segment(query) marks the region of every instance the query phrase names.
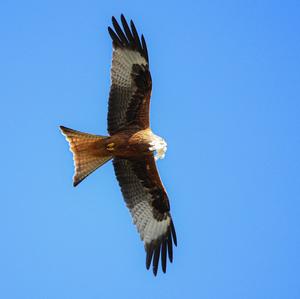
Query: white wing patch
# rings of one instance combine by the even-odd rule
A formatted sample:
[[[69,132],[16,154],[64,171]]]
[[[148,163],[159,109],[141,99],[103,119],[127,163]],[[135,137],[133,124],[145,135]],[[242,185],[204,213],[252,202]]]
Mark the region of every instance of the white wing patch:
[[[118,48],[113,50],[113,58],[112,62],[111,75],[112,83],[125,88],[132,88],[134,82],[133,82],[131,77],[132,67],[134,64],[147,65],[145,58],[143,58],[139,52],[122,48]]]
[[[133,221],[136,225],[141,237],[145,244],[150,244],[154,240],[160,239],[167,231],[170,224],[170,217],[168,217],[164,220],[158,222],[153,216],[152,208],[148,201],[141,201],[134,206],[131,210],[132,218],[133,216]]]

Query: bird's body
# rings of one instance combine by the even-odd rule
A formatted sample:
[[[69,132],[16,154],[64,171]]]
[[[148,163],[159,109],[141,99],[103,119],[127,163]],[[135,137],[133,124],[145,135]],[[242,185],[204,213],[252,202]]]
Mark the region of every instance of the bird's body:
[[[149,67],[149,59],[146,45],[143,35],[140,39],[132,20],[129,25],[122,14],[121,19],[123,31],[114,17],[112,19],[115,32],[109,26],[108,30],[113,42],[113,57],[111,73],[112,84],[110,90],[108,116],[108,128],[109,136],[103,136],[84,133],[61,126],[61,130],[69,143],[73,156],[75,167],[75,174],[73,179],[74,187],[95,170],[108,161],[112,159],[115,172],[126,204],[130,211],[147,251],[146,263],[147,270],[153,263],[153,273],[157,275],[158,263],[161,256],[162,272],[166,272],[166,259],[173,260],[173,243],[177,245],[176,233],[170,213],[170,207],[167,194],[158,173],[155,161],[159,158],[164,158],[167,147],[166,142],[160,137],[154,134],[150,128],[149,113],[152,82]]]
[[[115,157],[120,158],[138,158],[142,155],[152,155],[154,151],[157,151],[157,155],[158,157],[162,146],[166,150],[167,145],[165,141],[160,137],[154,134],[150,128],[142,130],[138,130],[133,128],[134,129],[127,129],[119,132],[109,137],[105,141],[105,147],[108,153]]]

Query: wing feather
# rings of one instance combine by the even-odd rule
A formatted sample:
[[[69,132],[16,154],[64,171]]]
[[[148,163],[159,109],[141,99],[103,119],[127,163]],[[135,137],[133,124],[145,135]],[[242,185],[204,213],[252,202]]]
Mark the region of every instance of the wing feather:
[[[155,276],[157,275],[158,267],[159,260],[160,254],[160,243],[156,248],[154,253],[153,262],[153,272]]]
[[[114,44],[116,45],[114,46],[118,46],[121,47],[122,45],[122,43],[117,34],[113,31],[111,27],[108,27],[108,31],[112,39]]]
[[[163,272],[166,273],[166,258],[167,254],[166,247],[166,241],[167,243],[166,238],[164,241],[163,239],[162,246],[161,258],[162,268]]]
[[[146,156],[139,159],[132,160],[116,158],[113,161],[114,169],[122,191],[126,204],[130,211],[141,238],[144,242],[144,246],[146,251],[146,267],[148,270],[152,262],[153,272],[155,276],[157,273],[160,256],[161,258],[161,264],[163,272],[166,272],[166,261],[168,256],[171,263],[173,259],[173,250],[172,246],[177,244],[174,225],[170,213],[170,209],[168,197],[160,179],[153,156]],[[172,242],[172,234],[174,237]]]
[[[173,252],[172,239],[171,234],[169,231],[167,241],[168,249],[168,253],[169,259],[172,264],[173,260]]]
[[[126,34],[128,40],[130,44],[134,44],[134,39],[131,32],[127,22],[123,14],[122,13],[121,18],[122,25]]]
[[[149,64],[149,60],[147,47],[145,39],[143,35],[143,33],[141,37],[143,49],[145,56],[145,58]]]
[[[111,71],[111,86],[109,98],[108,121],[108,130],[111,135],[123,129],[134,126],[143,129],[149,127],[149,113],[150,99],[152,87],[152,83],[148,60],[148,53],[146,43],[143,35],[140,39],[135,26],[132,20],[129,26],[124,16],[121,15],[122,28],[113,16],[112,21],[114,30],[110,27],[107,28],[113,42],[113,55]]]
[[[130,22],[131,28],[133,35],[137,48],[137,50],[141,53],[143,53],[143,51],[140,40],[138,33],[134,24],[132,20]]]
[[[125,47],[129,45],[129,43],[127,39],[127,38],[123,32],[116,19],[114,18],[116,17],[112,17],[112,22],[115,30],[117,34],[122,42],[122,43]]]

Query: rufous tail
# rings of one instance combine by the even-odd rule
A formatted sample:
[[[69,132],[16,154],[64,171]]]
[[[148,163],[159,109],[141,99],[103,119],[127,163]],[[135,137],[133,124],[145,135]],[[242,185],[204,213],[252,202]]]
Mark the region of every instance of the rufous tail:
[[[76,186],[90,174],[94,171],[112,158],[112,156],[107,155],[106,149],[105,151],[104,140],[109,137],[103,136],[90,134],[81,132],[67,128],[63,126],[60,126],[61,131],[68,141],[70,146],[70,150],[73,154],[74,165],[75,169],[75,173],[73,179],[73,183],[74,187]]]

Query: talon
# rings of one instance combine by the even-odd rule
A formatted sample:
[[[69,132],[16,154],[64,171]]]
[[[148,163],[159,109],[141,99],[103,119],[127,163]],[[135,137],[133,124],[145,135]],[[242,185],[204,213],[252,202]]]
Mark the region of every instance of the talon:
[[[115,144],[113,143],[111,143],[107,145],[107,150],[109,151],[113,151],[114,149]]]

